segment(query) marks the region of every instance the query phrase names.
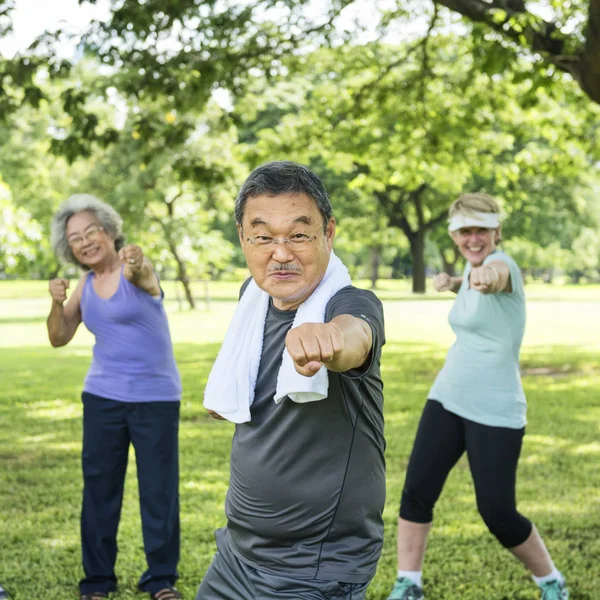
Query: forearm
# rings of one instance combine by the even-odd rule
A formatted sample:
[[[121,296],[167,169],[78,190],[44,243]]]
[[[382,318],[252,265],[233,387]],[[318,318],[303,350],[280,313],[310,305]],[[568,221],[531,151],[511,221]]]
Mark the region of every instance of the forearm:
[[[53,300],[50,312],[47,321],[47,325],[48,335],[50,342],[53,347],[57,347],[65,345],[71,340],[74,334],[73,328],[65,316],[64,309],[62,304]]]
[[[482,293],[487,294],[492,294],[512,290],[510,279],[510,271],[507,265],[502,261],[493,261],[480,268],[492,273],[491,282],[488,275],[488,281],[483,280],[485,284],[482,284],[482,277],[486,277],[485,272],[481,271],[475,277],[475,284],[473,278],[473,271],[471,272],[470,281],[471,287],[473,287]]]
[[[451,286],[450,291],[451,291],[457,294],[462,284],[463,278],[464,277],[452,277],[451,280]]]
[[[160,286],[153,267],[145,261],[140,269],[129,274],[128,278],[132,284],[141,289],[150,295],[157,296],[161,294]]]
[[[326,363],[327,370],[337,372],[343,372],[360,367],[365,363],[370,353],[372,346],[372,332],[370,326],[362,319],[349,315],[340,315],[331,320],[341,329],[344,342],[342,351],[338,353],[332,361]]]

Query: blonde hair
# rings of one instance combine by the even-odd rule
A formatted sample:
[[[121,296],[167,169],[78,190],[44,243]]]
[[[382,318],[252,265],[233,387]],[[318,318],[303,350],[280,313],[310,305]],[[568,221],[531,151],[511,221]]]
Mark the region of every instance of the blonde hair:
[[[501,210],[499,203],[490,195],[483,193],[468,193],[462,195],[451,204],[449,211],[450,218],[458,214],[473,216],[475,212],[488,213],[495,213],[500,214]]]
[[[491,196],[485,193],[475,192],[477,193],[467,193],[462,195],[453,202],[449,210],[449,220],[456,215],[474,216],[476,212],[483,213],[493,213],[498,214],[502,219],[501,211],[501,207],[498,201]],[[495,243],[498,244],[502,242],[501,227],[496,230]]]

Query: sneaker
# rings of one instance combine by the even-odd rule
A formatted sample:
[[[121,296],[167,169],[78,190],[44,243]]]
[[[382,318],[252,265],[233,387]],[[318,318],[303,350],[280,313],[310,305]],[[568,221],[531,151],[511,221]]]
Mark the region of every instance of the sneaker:
[[[415,584],[409,579],[406,577],[401,577],[396,580],[392,591],[386,600],[423,600],[424,597],[422,588]],[[550,595],[549,598],[553,598]]]
[[[561,583],[557,580],[552,580],[541,584],[540,589],[542,593],[541,600],[569,600],[569,592],[564,582]]]

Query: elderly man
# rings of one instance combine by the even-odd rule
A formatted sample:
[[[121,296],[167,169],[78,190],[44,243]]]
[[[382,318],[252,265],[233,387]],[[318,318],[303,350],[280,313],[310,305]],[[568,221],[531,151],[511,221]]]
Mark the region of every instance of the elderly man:
[[[303,166],[289,162],[271,162],[253,170],[238,194],[235,211],[239,237],[252,276],[242,288],[240,301],[205,390],[204,404],[214,418],[225,418],[237,424],[232,444],[230,486],[226,501],[227,526],[215,532],[218,551],[199,588],[197,600],[363,599],[376,568],[383,540],[382,512],[385,498],[385,470],[380,357],[385,335],[381,302],[371,293],[353,287],[346,268],[331,250],[336,230],[329,198],[320,179]]]

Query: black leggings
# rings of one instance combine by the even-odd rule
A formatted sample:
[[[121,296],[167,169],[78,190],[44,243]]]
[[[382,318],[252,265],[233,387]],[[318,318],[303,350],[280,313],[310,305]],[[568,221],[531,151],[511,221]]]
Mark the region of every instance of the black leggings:
[[[405,520],[418,523],[430,523],[433,519],[433,508],[440,495],[447,476],[466,449],[474,484],[478,509],[487,527],[503,546],[510,548],[517,546],[526,541],[532,530],[532,524],[517,511],[515,494],[517,465],[521,449],[524,430],[482,425],[449,412],[437,400],[428,400],[422,415],[409,463],[400,508],[400,516]]]

